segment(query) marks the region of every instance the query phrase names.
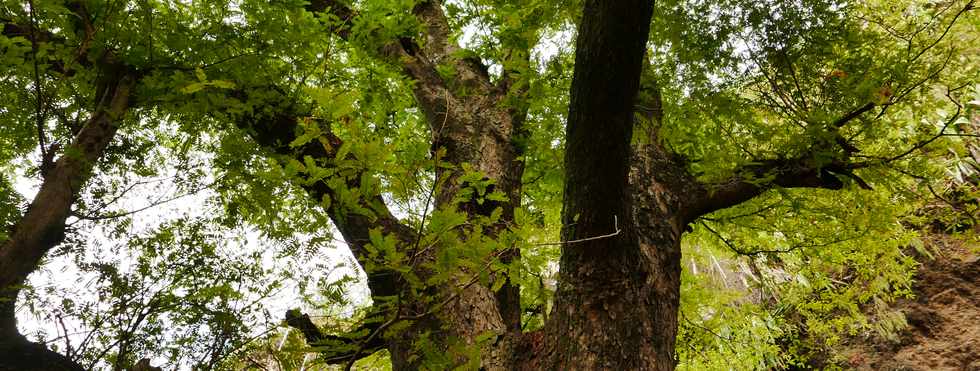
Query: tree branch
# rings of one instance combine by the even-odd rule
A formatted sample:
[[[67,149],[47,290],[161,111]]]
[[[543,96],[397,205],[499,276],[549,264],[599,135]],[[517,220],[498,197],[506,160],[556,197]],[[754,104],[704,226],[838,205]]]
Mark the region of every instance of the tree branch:
[[[382,234],[395,236],[403,246],[408,246],[416,240],[416,232],[393,215],[380,195],[361,195],[353,205],[344,205],[339,193],[346,190],[334,189],[329,180],[340,178],[347,190],[360,188],[362,177],[366,174],[364,169],[346,168],[341,170],[336,167],[340,162],[354,160],[350,153],[345,159],[337,158],[338,151],[344,144],[342,140],[331,132],[329,123],[310,117],[311,109],[291,100],[288,94],[275,87],[252,87],[247,90],[236,90],[230,94],[242,101],[249,101],[249,91],[258,92],[255,96],[262,96],[263,101],[255,103],[266,107],[262,110],[256,109],[255,113],[232,117],[233,122],[261,146],[278,155],[304,163],[306,158],[314,159],[318,167],[335,170],[328,177],[301,185],[314,200],[328,199],[330,206],[325,210],[344,238],[356,259],[366,268],[371,258],[364,247],[370,242],[371,230],[380,230]],[[389,296],[397,293],[394,272],[366,269],[372,294],[376,296]],[[298,129],[300,120],[309,120],[322,128],[321,136],[296,147],[290,145],[300,134]]]
[[[90,20],[90,16],[84,4],[78,1],[69,1],[64,5],[75,14],[74,21],[75,31],[83,37],[72,60],[67,63],[63,60],[54,58],[52,54],[44,63],[47,69],[58,72],[66,76],[72,76],[75,71],[72,65],[76,64],[86,67],[94,67],[87,56],[96,31]],[[0,18],[1,35],[11,38],[23,37],[32,43],[33,55],[37,56],[36,49],[40,44],[49,43],[58,43],[63,47],[67,45],[65,38],[50,31],[37,29],[33,6],[31,6],[29,25],[20,24],[13,19]]]
[[[418,2],[412,11],[424,26],[424,41],[405,36],[392,40],[375,51],[388,62],[400,67],[407,76],[416,82],[413,86],[413,92],[424,113],[434,135],[443,134],[437,124],[452,116],[450,107],[467,107],[453,91],[467,90],[473,96],[490,96],[496,93],[495,87],[491,84],[487,69],[478,58],[456,58],[457,53],[460,49],[450,38],[450,29],[440,1],[431,0]],[[344,40],[350,40],[353,25],[358,16],[357,11],[335,0],[315,0],[306,7],[308,11],[327,15],[340,21],[333,27],[333,33]],[[437,65],[450,65],[456,72],[451,84],[445,81],[436,69]]]
[[[301,312],[297,309],[293,309],[286,312],[285,320],[287,325],[300,331],[303,335],[308,345],[317,349],[327,364],[340,364],[351,363],[359,359],[369,356],[379,350],[383,349],[386,345],[382,337],[371,336],[381,325],[377,322],[370,322],[355,330],[340,336],[325,334],[315,325],[307,314]]]
[[[961,103],[960,103],[950,96],[951,90],[948,90],[947,97],[956,105],[956,110],[950,118],[945,121],[938,133],[916,143],[908,149],[898,154],[886,157],[880,157],[862,156],[873,160],[848,165],[848,169],[855,169],[864,168],[876,165],[886,164],[900,160],[930,144],[941,137],[950,136],[973,136],[968,134],[958,134],[946,133],[946,130],[959,118],[963,108]]]
[[[846,114],[837,120],[832,123],[832,127],[836,128],[840,128],[844,126],[851,121],[874,108],[875,104],[870,102]]]
[[[735,175],[725,181],[711,184],[702,184],[702,189],[698,191],[704,197],[695,197],[696,203],[685,216],[685,222],[689,223],[706,214],[743,203],[774,187],[793,188],[820,188],[836,190],[845,187],[839,176],[853,176],[845,165],[837,162],[818,167],[814,166],[811,158],[805,158],[769,160],[748,165],[736,170]]]
[[[823,163],[816,158],[815,153],[818,148],[796,158],[786,159],[773,159],[758,161],[736,169],[733,176],[724,181],[708,184],[701,184],[700,197],[693,197],[694,206],[689,208],[684,219],[686,223],[691,223],[703,215],[743,203],[775,187],[792,188],[819,188],[836,190],[844,187],[841,177],[849,178],[857,183],[863,190],[872,188],[852,171],[866,166],[835,159],[829,163]],[[869,102],[837,119],[831,125],[832,131],[840,128],[874,108],[876,104]],[[834,141],[848,154],[859,151],[837,133]],[[926,141],[904,153],[889,160],[898,159],[938,138],[938,136]]]

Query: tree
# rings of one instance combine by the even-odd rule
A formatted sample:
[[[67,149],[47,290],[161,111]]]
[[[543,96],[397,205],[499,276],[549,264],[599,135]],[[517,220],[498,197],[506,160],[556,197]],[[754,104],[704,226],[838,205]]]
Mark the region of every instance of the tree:
[[[347,364],[386,348],[395,369],[463,367],[494,369],[673,369],[679,320],[682,236],[688,232],[713,233],[738,252],[750,255],[770,252],[738,250],[703,218],[774,195],[792,200],[793,188],[809,188],[899,197],[893,172],[910,173],[929,160],[931,148],[968,137],[955,130],[966,109],[961,98],[975,81],[977,66],[956,53],[956,45],[977,39],[968,21],[974,1],[913,4],[903,11],[923,17],[925,26],[892,27],[876,14],[884,4],[811,1],[795,4],[731,1],[730,8],[694,2],[654,2],[586,0],[582,5],[543,1],[367,2],[355,6],[332,0],[314,0],[309,3],[127,4],[79,1],[56,4],[3,5],[3,46],[12,76],[4,84],[33,87],[33,95],[14,88],[4,99],[15,150],[3,154],[8,160],[41,146],[41,190],[0,247],[0,287],[5,287],[0,331],[11,354],[44,351],[18,335],[13,308],[19,290],[47,252],[62,242],[71,208],[100,160],[119,167],[110,144],[118,130],[178,122],[183,133],[221,137],[215,152],[221,199],[230,220],[258,223],[273,233],[280,206],[262,186],[272,180],[291,182],[332,221],[366,275],[373,303],[355,329],[327,334],[300,312],[290,312],[286,319],[328,363]],[[552,241],[535,241],[546,223],[560,223],[560,262],[554,300],[535,311],[550,313],[539,330],[525,331],[528,292],[527,261]],[[531,58],[539,41],[571,23],[577,24],[574,60],[564,53],[544,62]],[[922,107],[952,107],[956,113],[942,114],[940,127],[898,127],[922,115]],[[490,29],[469,50],[456,40],[470,23]],[[59,149],[45,143],[51,125],[68,144],[55,161]],[[560,220],[556,219],[558,181],[563,181]]]

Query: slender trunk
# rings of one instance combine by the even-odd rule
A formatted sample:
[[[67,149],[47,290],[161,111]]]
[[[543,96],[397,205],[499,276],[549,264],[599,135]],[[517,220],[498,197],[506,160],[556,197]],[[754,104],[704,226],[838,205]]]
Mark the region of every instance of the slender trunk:
[[[0,247],[0,346],[0,370],[7,366],[16,369],[44,369],[46,362],[37,362],[41,359],[49,359],[52,369],[65,369],[69,363],[51,361],[61,356],[49,351],[45,357],[43,347],[28,343],[16,328],[15,303],[20,288],[24,285],[29,274],[36,270],[45,254],[64,240],[65,225],[71,206],[83,184],[88,179],[96,161],[100,158],[118,129],[117,123],[125,113],[136,78],[132,72],[116,64],[108,64],[104,71],[104,77],[98,82],[97,107],[85,125],[62,155],[46,173],[41,187],[24,216],[16,225],[13,234]],[[24,368],[28,366],[41,368]]]

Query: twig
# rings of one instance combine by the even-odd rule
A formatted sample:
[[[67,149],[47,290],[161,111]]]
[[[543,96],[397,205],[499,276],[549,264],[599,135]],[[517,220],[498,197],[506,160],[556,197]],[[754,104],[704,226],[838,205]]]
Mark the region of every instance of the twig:
[[[50,161],[47,154],[46,143],[43,127],[42,104],[41,82],[39,70],[39,62],[37,58],[38,53],[37,32],[37,24],[34,0],[28,0],[31,22],[31,45],[33,57],[34,88],[35,92],[36,107],[35,116],[38,140],[42,157],[42,169],[48,166],[46,162]]]
[[[946,27],[941,35],[929,45],[924,48],[918,52],[915,56],[910,59],[908,63],[910,64],[914,62],[926,52],[935,46],[946,37],[950,30],[956,22],[959,17],[967,11],[973,9],[973,1],[970,1],[957,13]]]
[[[946,95],[956,106],[956,111],[943,125],[939,132],[935,135],[927,139],[918,142],[907,150],[899,154],[888,157],[868,156],[859,156],[870,160],[858,163],[854,163],[847,166],[848,169],[858,169],[870,167],[874,165],[881,165],[886,164],[900,160],[918,150],[930,144],[941,137],[952,136],[962,136],[960,135],[949,134],[945,132],[960,116],[962,112],[962,104],[955,99],[950,95],[955,89],[948,89]]]
[[[135,214],[182,198],[197,194],[199,192],[212,187],[215,184],[213,183],[206,186],[195,189],[188,192],[164,199],[159,199],[137,209],[101,215],[88,215],[72,211],[70,215],[82,220],[94,221],[119,218]],[[74,222],[69,225],[73,225],[76,223]]]
[[[757,215],[769,210],[773,209],[781,205],[784,201],[780,200],[754,211],[736,215],[722,218],[701,217],[702,219],[714,222],[718,222],[729,221],[736,219]]]
[[[573,240],[558,242],[554,242],[538,243],[530,245],[532,246],[541,246],[558,245],[578,243],[583,242],[597,240],[611,237],[619,235],[622,232],[618,225],[618,217],[614,214],[614,224],[615,232],[608,234],[596,236]]]
[[[723,236],[717,231],[710,227],[704,220],[699,220],[700,224],[706,228],[711,233],[717,237],[730,249],[739,255],[751,257],[763,254],[774,254],[787,253],[799,250],[802,252],[804,247],[809,248],[823,247],[856,239],[867,235],[868,231],[866,229],[861,235],[836,239],[834,240],[816,244],[794,244],[785,249],[771,249],[747,251],[740,249]]]

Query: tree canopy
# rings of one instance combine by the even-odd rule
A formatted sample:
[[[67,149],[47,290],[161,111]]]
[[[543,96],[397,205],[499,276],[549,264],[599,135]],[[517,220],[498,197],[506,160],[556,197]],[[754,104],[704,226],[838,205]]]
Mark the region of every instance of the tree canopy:
[[[888,303],[910,295],[917,255],[932,255],[924,234],[942,232],[976,247],[976,192],[980,170],[980,21],[974,0],[835,1],[560,0],[206,0],[3,0],[0,14],[0,370],[43,369],[307,369],[319,365],[369,369],[778,369],[845,364],[827,355],[849,335],[893,336],[906,322]]]

